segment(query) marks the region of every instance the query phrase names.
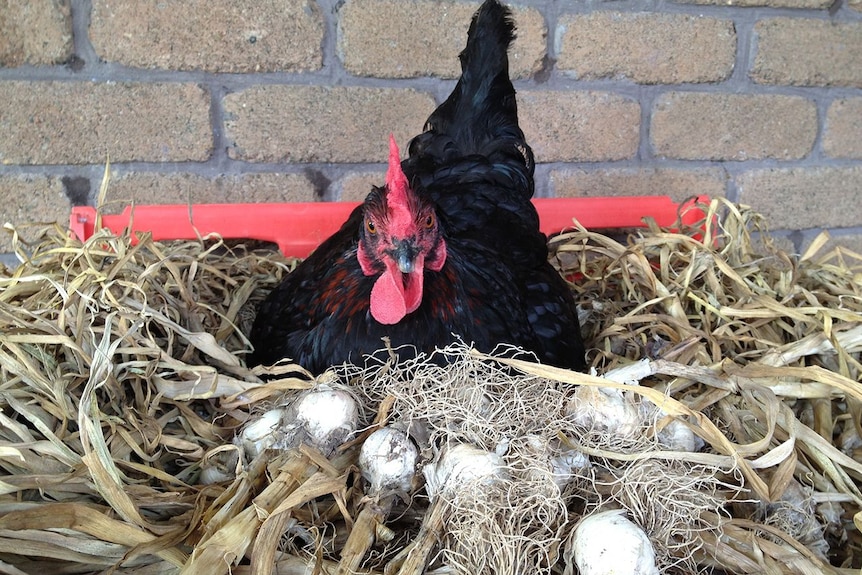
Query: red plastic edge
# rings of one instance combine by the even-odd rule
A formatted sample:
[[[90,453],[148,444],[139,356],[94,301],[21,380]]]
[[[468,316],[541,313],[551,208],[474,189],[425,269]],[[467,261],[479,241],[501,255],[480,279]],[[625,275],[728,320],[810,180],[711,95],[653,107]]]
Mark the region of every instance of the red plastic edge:
[[[154,240],[170,240],[193,239],[216,234],[227,239],[253,239],[275,243],[285,256],[305,257],[341,226],[358,203],[350,202],[327,202],[323,203],[162,205],[142,205],[126,207],[120,215],[101,215],[101,225],[118,235],[131,225],[132,233],[151,232]],[[705,219],[705,213],[697,205],[709,205],[708,196],[698,196],[678,205],[666,196],[644,196],[640,197],[560,198],[533,200],[540,217],[540,228],[549,236],[571,227],[575,219],[587,229],[606,229],[644,227],[644,217],[651,217],[662,227],[672,226],[680,218],[681,224],[691,226]],[[73,207],[70,219],[70,229],[82,242],[94,235],[97,216],[96,209],[88,206]]]

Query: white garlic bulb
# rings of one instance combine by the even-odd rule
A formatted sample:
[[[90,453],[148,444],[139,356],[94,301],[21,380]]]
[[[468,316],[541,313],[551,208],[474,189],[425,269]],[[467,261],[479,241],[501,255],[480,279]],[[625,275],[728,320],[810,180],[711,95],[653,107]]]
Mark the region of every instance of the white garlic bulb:
[[[250,460],[275,444],[278,439],[279,433],[284,423],[283,419],[286,411],[284,408],[274,408],[259,414],[252,414],[241,430],[239,436],[239,443]]]
[[[448,496],[454,495],[460,488],[469,484],[476,484],[488,486],[508,477],[502,457],[496,453],[483,450],[468,444],[458,444],[447,448],[443,451],[437,461],[426,466],[423,470],[426,480],[428,492],[432,497],[442,493]]]
[[[575,528],[573,544],[574,557],[580,575],[658,575],[654,548],[642,529],[625,517],[624,510],[611,510],[590,515],[581,520]]]
[[[383,427],[370,435],[364,442],[360,452],[358,463],[362,475],[369,483],[368,494],[378,495],[388,492],[409,493],[412,489],[419,454],[417,448],[404,431],[391,427]]]

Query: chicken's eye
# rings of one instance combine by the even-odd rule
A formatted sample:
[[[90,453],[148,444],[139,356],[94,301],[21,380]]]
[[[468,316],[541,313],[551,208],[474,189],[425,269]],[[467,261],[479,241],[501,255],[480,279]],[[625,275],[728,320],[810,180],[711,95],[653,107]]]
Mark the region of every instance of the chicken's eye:
[[[425,223],[425,227],[430,229],[434,227],[435,221],[434,215],[432,214],[433,215],[428,215],[424,223]]]
[[[376,234],[376,226],[374,222],[370,219],[366,219],[366,227],[367,231],[371,234]]]

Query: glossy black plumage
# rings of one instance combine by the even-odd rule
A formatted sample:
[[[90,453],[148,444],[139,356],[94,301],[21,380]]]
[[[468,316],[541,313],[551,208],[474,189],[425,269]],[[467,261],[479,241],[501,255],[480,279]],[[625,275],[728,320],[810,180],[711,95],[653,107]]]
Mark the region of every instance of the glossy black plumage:
[[[462,75],[451,96],[429,118],[424,132],[409,142],[409,157],[401,163],[413,191],[434,203],[448,254],[442,270],[424,272],[424,293],[420,307],[393,325],[380,325],[369,313],[369,298],[376,277],[363,275],[356,257],[363,221],[362,206],[356,209],[345,224],[280,284],[261,305],[250,336],[255,351],[248,362],[269,364],[288,356],[314,373],[344,361],[362,362],[362,356],[380,349],[386,336],[393,347],[411,345],[424,352],[447,345],[457,337],[487,352],[500,343],[513,344],[534,352],[542,362],[582,370],[586,362],[570,288],[547,261],[547,238],[538,230],[538,216],[532,204],[534,159],[518,124],[514,89],[509,79],[507,50],[515,34],[509,11],[495,0],[484,2],[472,21],[465,50],[461,53]]]

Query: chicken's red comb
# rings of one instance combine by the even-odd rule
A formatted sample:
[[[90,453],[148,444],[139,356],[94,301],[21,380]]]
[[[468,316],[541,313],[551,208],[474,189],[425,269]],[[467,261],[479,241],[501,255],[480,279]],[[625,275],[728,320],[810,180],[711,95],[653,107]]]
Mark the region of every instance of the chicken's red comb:
[[[389,148],[389,159],[388,168],[386,176],[386,185],[389,191],[388,202],[400,205],[406,205],[407,199],[406,195],[408,186],[408,181],[401,167],[400,154],[394,135],[390,133]]]

